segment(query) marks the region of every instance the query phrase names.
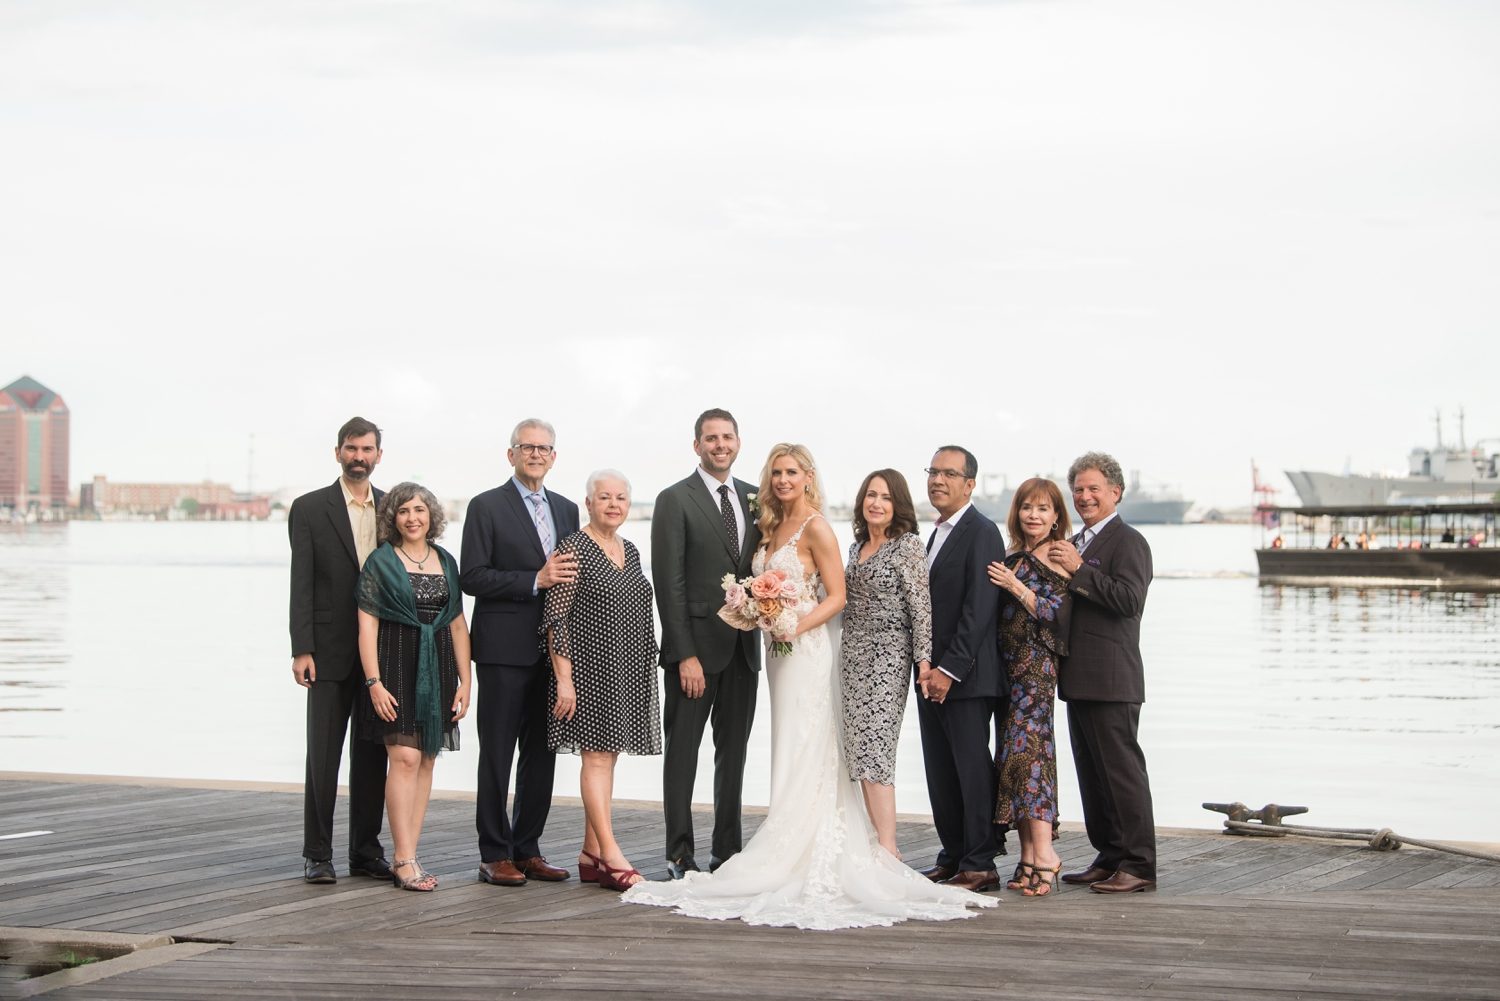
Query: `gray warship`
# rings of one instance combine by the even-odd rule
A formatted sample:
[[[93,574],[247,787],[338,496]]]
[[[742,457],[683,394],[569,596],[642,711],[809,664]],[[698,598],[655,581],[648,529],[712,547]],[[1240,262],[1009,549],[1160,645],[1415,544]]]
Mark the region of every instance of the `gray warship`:
[[[1408,455],[1407,476],[1385,474],[1351,475],[1347,470],[1341,475],[1310,471],[1285,471],[1304,508],[1424,504],[1471,504],[1491,501],[1500,491],[1500,452],[1488,452],[1485,446],[1500,443],[1500,438],[1485,438],[1470,444],[1465,441],[1462,409],[1459,413],[1459,440],[1456,445],[1443,443],[1441,415],[1436,418],[1436,442],[1433,448],[1415,446]]]
[[[1193,502],[1182,498],[1179,491],[1168,488],[1148,488],[1142,486],[1139,470],[1131,471],[1129,484],[1117,508],[1122,521],[1132,524],[1180,524]],[[1002,525],[1008,516],[1015,490],[1006,483],[999,492],[975,494],[971,501],[983,514]],[[1065,480],[1049,474],[1047,478],[1057,484],[1071,512],[1071,491]]]

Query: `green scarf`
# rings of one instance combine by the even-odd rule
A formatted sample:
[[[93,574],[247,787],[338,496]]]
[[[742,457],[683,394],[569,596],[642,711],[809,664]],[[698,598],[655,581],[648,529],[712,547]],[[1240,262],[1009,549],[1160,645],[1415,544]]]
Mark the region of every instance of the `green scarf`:
[[[459,586],[457,562],[442,547],[432,546],[439,555],[449,592],[448,603],[431,624],[422,623],[418,615],[413,588],[405,566],[390,543],[384,543],[367,558],[360,578],[357,601],[360,609],[382,620],[418,627],[420,634],[414,718],[422,733],[422,754],[434,758],[442,746],[445,718],[435,639],[436,630],[446,627],[462,614],[462,593]]]

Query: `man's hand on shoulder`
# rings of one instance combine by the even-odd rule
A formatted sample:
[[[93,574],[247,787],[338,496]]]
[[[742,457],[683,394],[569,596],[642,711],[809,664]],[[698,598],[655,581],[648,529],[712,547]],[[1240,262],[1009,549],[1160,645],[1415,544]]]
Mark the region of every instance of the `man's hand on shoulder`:
[[[1081,555],[1070,541],[1057,540],[1050,543],[1047,550],[1047,559],[1060,567],[1070,575],[1076,572],[1083,562]]]
[[[706,681],[700,660],[696,657],[689,657],[679,663],[678,668],[682,690],[688,698],[695,699],[702,697],[706,690]]]
[[[313,655],[309,653],[294,656],[293,670],[294,678],[299,685],[306,688],[311,688],[313,683],[316,679],[316,672]]]
[[[538,589],[546,589],[558,583],[569,583],[577,577],[577,558],[575,554],[555,551],[538,573],[537,582]]]

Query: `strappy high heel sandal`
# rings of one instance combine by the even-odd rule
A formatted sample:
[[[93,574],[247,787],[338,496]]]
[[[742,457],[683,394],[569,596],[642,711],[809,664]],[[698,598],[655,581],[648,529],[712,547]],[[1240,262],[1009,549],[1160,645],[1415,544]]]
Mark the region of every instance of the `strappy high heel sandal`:
[[[437,879],[424,871],[414,857],[407,860],[396,860],[392,863],[391,868],[393,885],[400,889],[419,892],[432,892],[437,886]],[[415,871],[415,875],[409,878],[404,879],[396,873],[396,869],[407,865],[412,866]]]
[[[644,877],[635,868],[622,869],[614,868],[602,859],[596,858],[599,863],[599,872],[598,885],[602,888],[623,892],[635,883],[621,881],[633,875]]]
[[[581,850],[578,865],[580,881],[586,883],[599,883],[601,875],[600,871],[603,861],[597,856],[585,850]],[[587,864],[580,859],[587,858],[593,864]]]
[[[1051,896],[1058,885],[1057,881],[1061,866],[1060,862],[1057,867],[1050,868],[1038,866],[1032,866],[1032,876],[1028,885],[1022,889],[1023,895],[1033,897]],[[1043,878],[1042,873],[1048,873],[1051,875]]]
[[[1031,880],[1032,863],[1018,863],[1013,875],[1006,885],[1008,889],[1024,889]]]

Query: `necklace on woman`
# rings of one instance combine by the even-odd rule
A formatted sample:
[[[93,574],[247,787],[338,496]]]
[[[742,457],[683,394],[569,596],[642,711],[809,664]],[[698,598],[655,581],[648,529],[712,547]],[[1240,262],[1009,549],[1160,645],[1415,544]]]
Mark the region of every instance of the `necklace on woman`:
[[[406,552],[403,546],[399,548],[401,553],[408,561],[416,566],[419,571],[424,569],[425,562],[432,554],[432,548],[429,543],[427,546],[427,551],[423,558],[419,561]]]

